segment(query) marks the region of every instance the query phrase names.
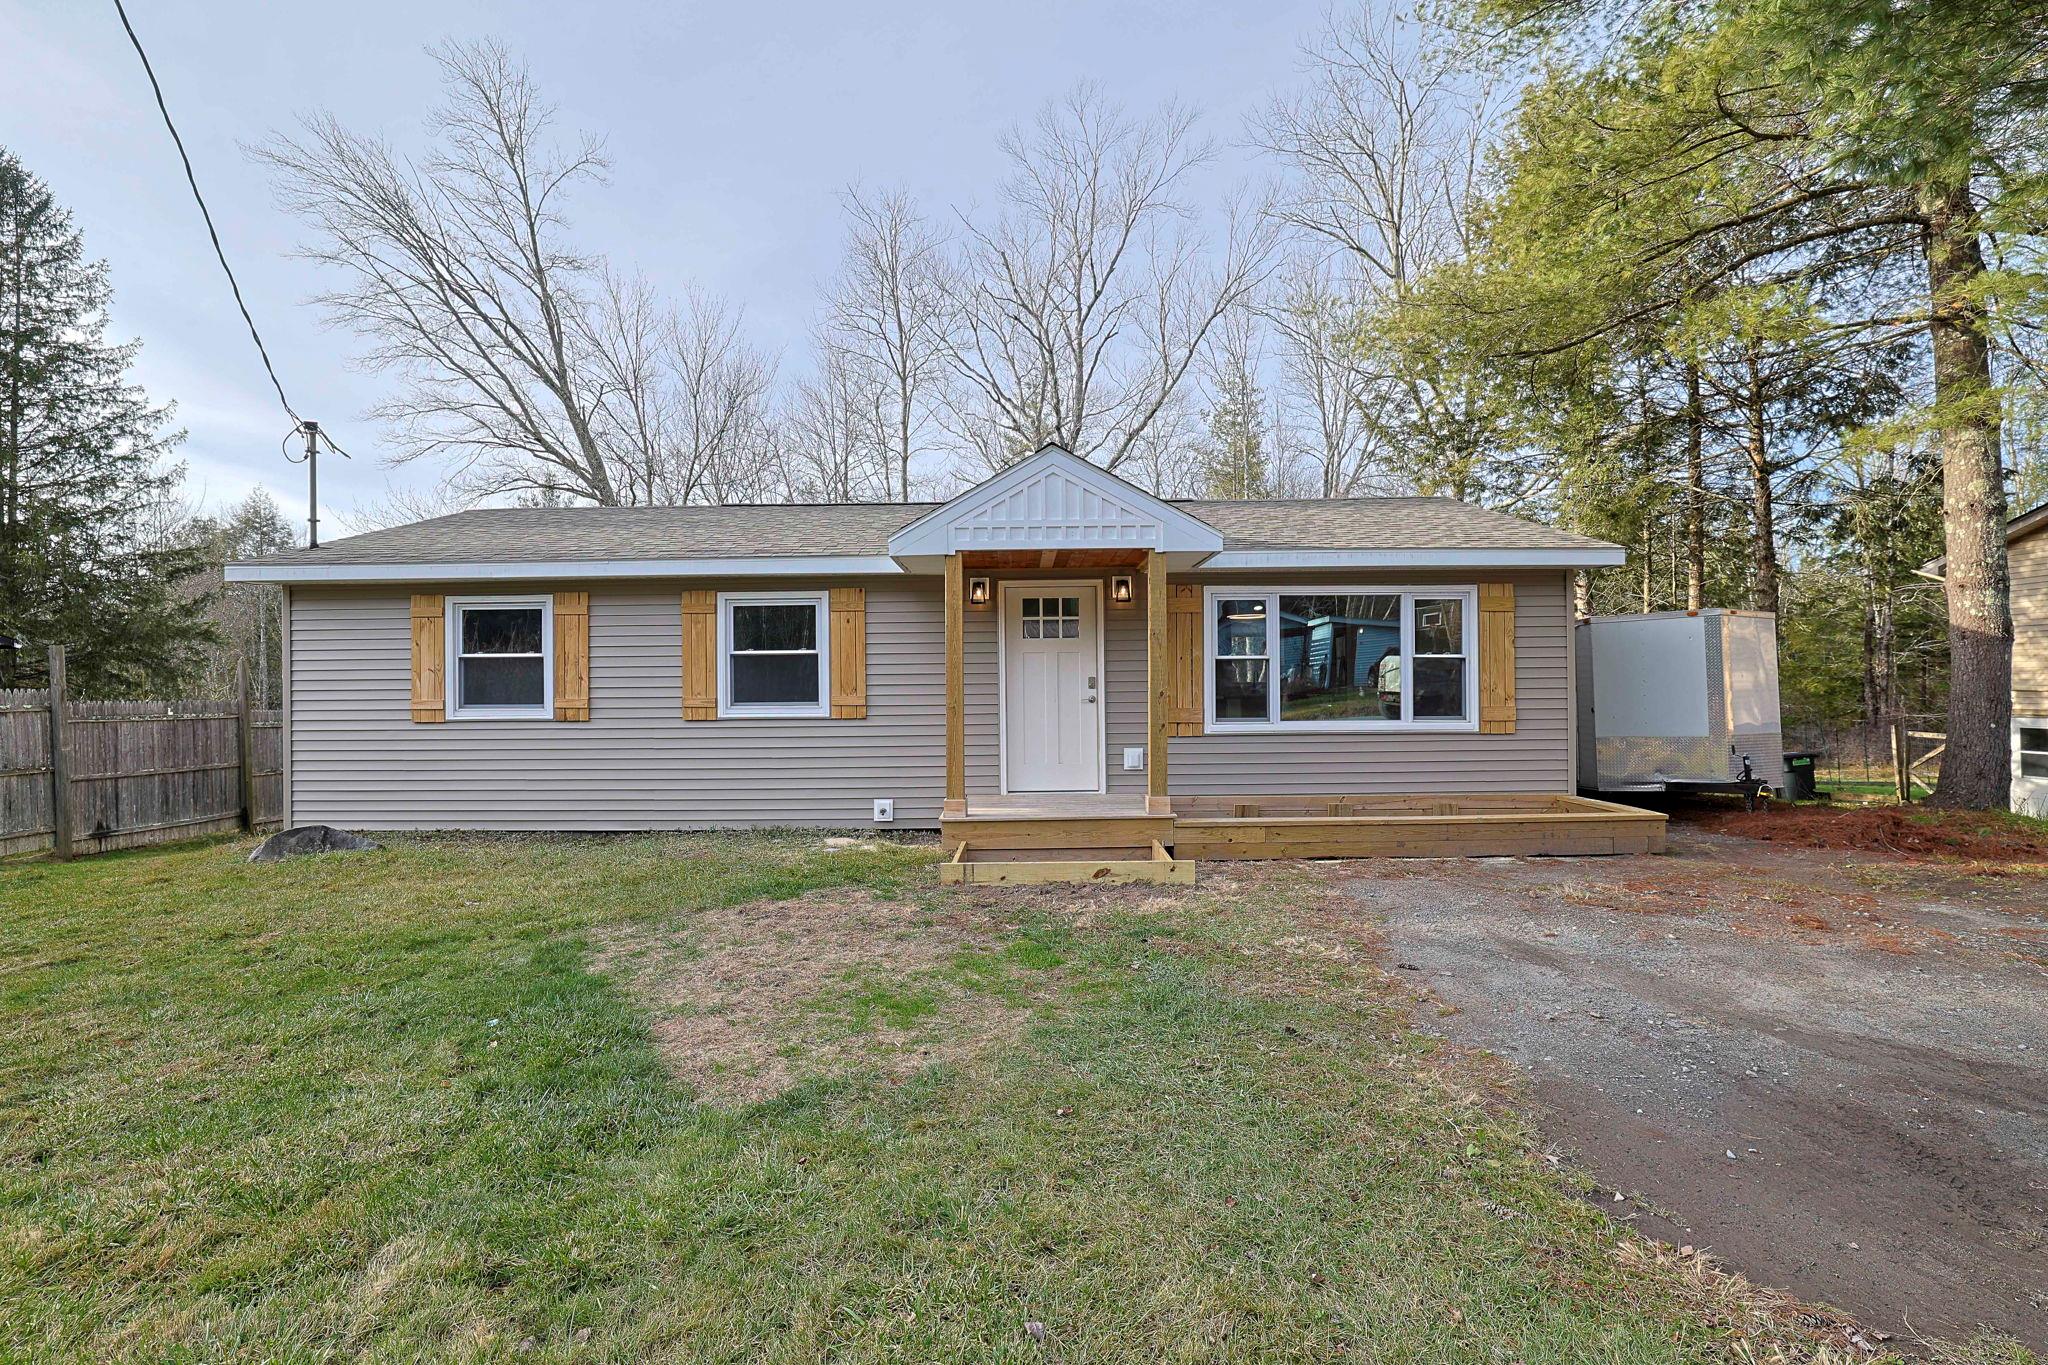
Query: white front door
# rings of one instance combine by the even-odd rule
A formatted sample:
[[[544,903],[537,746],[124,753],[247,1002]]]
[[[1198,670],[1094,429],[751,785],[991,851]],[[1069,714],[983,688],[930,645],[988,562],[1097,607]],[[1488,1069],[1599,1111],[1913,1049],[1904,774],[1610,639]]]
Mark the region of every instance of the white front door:
[[[1002,609],[1004,790],[1008,792],[1097,792],[1103,784],[1102,664],[1099,631],[1100,583],[1058,584],[1020,583],[1004,585]]]

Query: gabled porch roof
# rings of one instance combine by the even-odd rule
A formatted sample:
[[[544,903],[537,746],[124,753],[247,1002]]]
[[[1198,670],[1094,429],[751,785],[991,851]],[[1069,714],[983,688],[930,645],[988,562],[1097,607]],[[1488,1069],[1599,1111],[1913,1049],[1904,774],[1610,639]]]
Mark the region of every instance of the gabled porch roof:
[[[933,571],[947,554],[974,552],[1158,551],[1168,557],[1169,568],[1187,567],[1224,549],[1223,537],[1215,527],[1059,447],[1051,445],[942,504],[896,532],[889,540],[888,553],[910,571]]]

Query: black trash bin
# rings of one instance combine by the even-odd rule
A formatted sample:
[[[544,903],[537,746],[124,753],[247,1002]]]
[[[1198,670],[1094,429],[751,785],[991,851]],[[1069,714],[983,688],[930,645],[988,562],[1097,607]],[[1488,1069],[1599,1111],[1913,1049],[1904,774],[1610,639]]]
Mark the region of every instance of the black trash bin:
[[[1819,753],[1814,751],[1788,751],[1783,754],[1785,778],[1786,798],[1793,801],[1812,800],[1817,798],[1816,777],[1816,763]]]

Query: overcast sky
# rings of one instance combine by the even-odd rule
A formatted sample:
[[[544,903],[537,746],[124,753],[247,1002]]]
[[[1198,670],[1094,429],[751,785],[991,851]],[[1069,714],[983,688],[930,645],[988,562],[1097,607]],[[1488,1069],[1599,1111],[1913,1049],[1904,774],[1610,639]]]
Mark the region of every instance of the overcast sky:
[[[358,461],[322,460],[322,506],[327,519],[380,494],[389,480],[432,483],[429,470],[388,471],[365,411],[380,397],[381,377],[351,367],[357,339],[325,328],[310,299],[321,273],[294,255],[301,228],[274,208],[266,177],[241,150],[316,108],[411,146],[438,87],[425,47],[444,38],[496,37],[529,63],[566,128],[604,136],[613,165],[609,186],[584,190],[574,206],[577,236],[675,290],[693,281],[746,306],[751,337],[800,369],[820,285],[834,273],[841,229],[835,194],[850,181],[905,185],[936,212],[986,199],[999,173],[997,135],[1082,79],[1097,79],[1136,113],[1176,96],[1204,111],[1204,128],[1227,147],[1196,192],[1216,198],[1258,170],[1235,146],[1244,114],[1296,78],[1301,42],[1322,24],[1324,0],[1066,0],[1004,5],[893,0],[702,4],[663,0],[503,3],[456,0],[362,0],[321,6],[266,0],[128,0],[237,271],[295,408],[332,429]],[[110,0],[0,0],[0,138],[73,212],[89,253],[111,264],[117,334],[143,340],[138,377],[155,399],[178,402],[193,490],[215,508],[264,483],[295,519],[304,516],[303,470],[282,463],[278,445],[289,424],[266,383]]]

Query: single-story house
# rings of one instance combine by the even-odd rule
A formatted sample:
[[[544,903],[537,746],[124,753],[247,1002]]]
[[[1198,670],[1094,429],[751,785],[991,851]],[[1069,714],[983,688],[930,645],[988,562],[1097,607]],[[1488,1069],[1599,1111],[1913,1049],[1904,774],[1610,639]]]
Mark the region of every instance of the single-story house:
[[[1652,818],[1576,798],[1570,579],[1577,568],[1622,563],[1620,547],[1442,497],[1256,501],[1163,501],[1054,446],[940,504],[479,509],[229,566],[228,578],[284,587],[287,820],[376,829],[633,830],[767,826],[944,828],[950,844],[990,850],[1035,837],[1040,846],[1251,856],[1342,851],[1376,829],[1386,852],[1426,851],[1397,820],[1436,818],[1439,830],[1486,830],[1492,847],[1593,851],[1646,845]]]
[[[2048,818],[2048,502],[2009,519],[2006,530],[2013,629],[2010,809],[2018,813]],[[1945,556],[1922,567],[1922,574],[1939,579],[1945,569]]]

